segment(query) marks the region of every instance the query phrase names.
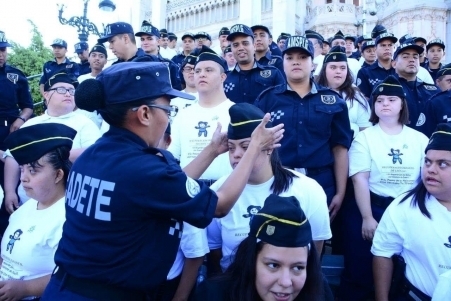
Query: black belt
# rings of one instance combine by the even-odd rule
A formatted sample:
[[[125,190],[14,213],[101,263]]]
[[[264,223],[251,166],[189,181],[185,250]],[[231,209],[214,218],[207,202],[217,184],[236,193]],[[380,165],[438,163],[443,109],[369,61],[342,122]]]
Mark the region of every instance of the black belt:
[[[212,184],[216,182],[216,180],[210,179],[199,179],[198,181],[205,183],[206,185],[210,187]]]
[[[376,194],[370,191],[370,199],[372,204],[381,208],[386,209],[394,199],[395,198],[389,197],[383,197]]]
[[[112,285],[110,285],[87,279],[83,279],[72,276],[59,267],[57,271],[52,276],[62,281],[61,287],[91,299],[98,300],[120,301],[129,300],[138,300],[142,301],[147,300],[147,296],[145,292],[136,290],[122,288]]]
[[[413,285],[405,278],[404,281],[404,288],[405,296],[408,297],[409,300],[420,301],[431,301],[431,297],[425,294],[420,290]]]
[[[332,168],[332,166],[323,166],[325,167],[313,168],[302,168],[286,167],[288,168],[302,173],[305,175],[312,176],[320,174],[331,170]],[[300,171],[301,170],[303,171]]]

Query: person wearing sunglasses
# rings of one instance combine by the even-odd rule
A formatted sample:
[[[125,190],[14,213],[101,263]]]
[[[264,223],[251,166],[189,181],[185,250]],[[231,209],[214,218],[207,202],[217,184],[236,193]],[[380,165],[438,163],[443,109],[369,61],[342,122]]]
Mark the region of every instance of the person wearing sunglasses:
[[[75,92],[75,88],[79,83],[65,72],[54,74],[45,84],[44,89],[45,102],[47,109],[43,115],[32,118],[26,121],[20,128],[43,123],[60,123],[70,127],[77,131],[70,154],[70,159],[73,163],[83,151],[97,140],[100,136],[99,128],[89,119],[81,114],[74,112],[75,106],[74,96]],[[6,151],[4,156],[5,164],[5,202],[6,210],[10,213],[14,212],[19,206],[29,199],[20,184],[17,194],[16,189],[19,182],[20,173],[18,164],[9,151]]]

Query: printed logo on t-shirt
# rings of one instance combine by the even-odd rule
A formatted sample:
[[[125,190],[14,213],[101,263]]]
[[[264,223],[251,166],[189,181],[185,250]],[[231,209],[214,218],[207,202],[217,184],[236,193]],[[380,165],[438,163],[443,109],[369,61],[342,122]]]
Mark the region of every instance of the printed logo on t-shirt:
[[[203,121],[199,121],[198,124],[199,125],[194,128],[198,130],[198,137],[202,137],[200,136],[204,135],[202,136],[207,137],[208,133],[207,128],[211,126],[208,125],[208,122]]]
[[[247,209],[247,213],[242,215],[245,218],[250,218],[249,225],[251,222],[253,217],[258,213],[261,208],[261,206],[250,205]]]
[[[22,235],[23,231],[21,229],[17,229],[13,234],[9,236],[10,239],[7,245],[6,250],[7,251],[11,252],[9,253],[11,254],[12,252],[16,241],[20,240],[20,236]]]
[[[444,243],[444,244],[447,248],[451,248],[451,236],[449,237],[448,238],[448,243]]]
[[[403,155],[399,149],[395,149],[391,148],[391,153],[388,154],[390,157],[391,155],[393,164],[397,164],[395,163],[399,162],[399,164],[402,164],[402,160],[401,155]]]

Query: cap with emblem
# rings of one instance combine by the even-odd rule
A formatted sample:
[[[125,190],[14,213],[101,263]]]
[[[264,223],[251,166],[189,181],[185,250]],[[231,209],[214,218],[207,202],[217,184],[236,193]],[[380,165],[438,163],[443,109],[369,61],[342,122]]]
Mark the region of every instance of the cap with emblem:
[[[111,38],[117,35],[122,34],[134,34],[133,28],[130,24],[123,22],[115,22],[117,23],[112,23],[107,25],[105,28],[104,35],[100,38],[98,39],[98,43],[103,43],[107,41]]]
[[[331,62],[347,62],[347,58],[345,48],[340,46],[335,46],[330,49],[330,51],[325,55],[324,60],[324,64]]]
[[[373,29],[371,33],[371,38],[376,39],[380,34],[387,33],[387,29],[382,25],[378,24]]]
[[[175,40],[173,39],[177,40],[177,36],[173,33],[172,32],[168,32],[168,36],[169,40]]]
[[[238,103],[233,105],[229,108],[230,122],[228,129],[227,135],[228,139],[237,140],[243,139],[251,137],[252,133],[255,129],[261,122],[265,114],[257,107],[251,104],[247,103]],[[267,123],[266,127],[271,127],[271,123]]]
[[[406,40],[404,44],[400,44],[396,50],[394,54],[393,58],[396,59],[398,55],[407,50],[411,49],[415,51],[419,54],[421,54],[424,52],[424,48],[413,43],[413,42],[412,38],[411,40]]]
[[[55,39],[50,46],[53,47],[57,46],[58,47],[66,48],[67,50],[67,42],[64,40],[57,38],[59,39]]]
[[[231,53],[232,52],[231,47],[229,44],[228,46],[224,48],[223,52],[224,54]]]
[[[432,46],[438,46],[444,50],[445,50],[445,45],[443,40],[437,38],[437,39],[430,40],[428,44],[427,43],[426,48],[427,52]]]
[[[230,31],[228,27],[222,27],[221,30],[220,30],[218,35],[220,36],[223,35],[229,35],[230,33]]]
[[[395,43],[399,40],[391,33],[386,32],[381,34],[376,38],[375,43],[376,45],[380,43],[381,41],[385,40],[389,40],[393,43]]]
[[[313,52],[314,54],[313,46],[312,42],[307,39],[306,37],[302,36],[292,36],[288,38],[286,42],[286,46],[285,51],[284,49],[282,53],[283,55],[287,52],[291,50],[300,50],[307,53],[309,55],[313,58],[314,57]]]
[[[289,38],[291,35],[292,34],[282,32],[279,36],[277,40],[277,42],[278,42],[283,39],[285,39],[285,40]]]
[[[392,75],[390,75],[385,79],[381,82],[378,83],[373,90],[372,93],[373,100],[375,101],[378,95],[397,96],[401,98],[405,98],[406,96],[402,86],[398,79]]]
[[[340,39],[344,40],[345,39],[344,35],[340,29],[331,39],[331,43],[335,40]]]
[[[375,47],[376,45],[375,41],[369,40],[371,41],[364,41],[362,44],[361,48],[362,52],[366,49],[371,47]]]
[[[181,69],[188,64],[193,65],[195,65],[197,57],[197,54],[191,53],[189,55],[185,57],[181,64]]]
[[[24,165],[38,160],[43,156],[54,149],[65,146],[72,149],[73,140],[76,135],[77,131],[65,125],[58,123],[43,123],[20,128],[19,130],[13,132],[6,138],[4,143],[10,151],[12,155],[19,165]]]
[[[11,47],[11,43],[10,45],[8,41],[7,41],[5,33],[2,31],[0,31],[0,48],[9,47]]]
[[[210,48],[204,45],[203,45],[201,49],[199,50],[198,55],[196,59],[195,65],[200,62],[203,61],[213,61],[217,63],[226,70],[228,69],[226,61],[225,61],[222,57],[218,56],[216,52]]]
[[[253,37],[253,31],[247,26],[243,24],[234,24],[230,29],[230,33],[227,38],[228,41],[232,41],[236,36],[248,36]]]
[[[78,54],[85,52],[84,51],[89,49],[89,47],[87,43],[85,42],[78,42],[80,43],[76,43],[74,47],[75,47],[75,52]]]
[[[323,36],[316,32],[312,30],[306,30],[305,33],[305,37],[308,38],[313,38],[317,39],[321,41],[325,41],[324,40]]]
[[[403,35],[403,36],[399,38],[399,43],[401,44],[405,43],[406,40],[410,40],[414,38],[409,34],[407,34]]]
[[[99,44],[94,45],[94,47],[90,50],[89,54],[93,53],[91,52],[95,52],[102,53],[106,58],[108,57],[107,52],[107,51],[104,45],[99,43]]]
[[[165,38],[168,37],[168,33],[166,29],[162,28],[164,29],[160,29],[160,31],[159,29],[160,35],[161,38]]]
[[[190,39],[195,40],[194,34],[189,32],[187,32],[183,34],[181,39],[182,41],[186,38],[192,38]]]
[[[201,32],[196,33],[194,36],[195,39],[204,38],[205,38],[210,41],[211,41],[211,36],[206,32],[201,31]]]
[[[256,31],[257,30],[262,30],[269,34],[271,37],[271,33],[269,29],[269,28],[263,25],[255,25],[251,27],[252,32]]]
[[[140,36],[147,35],[154,36],[158,38],[160,37],[160,31],[148,21],[144,20],[140,28],[140,31],[135,34],[135,36],[142,37]]]
[[[72,77],[65,72],[60,72],[62,73],[57,73],[50,77],[46,83],[45,81],[44,87],[44,91],[48,91],[51,87],[57,83],[65,83],[72,84],[74,87],[75,89],[78,85],[78,83],[77,79]]]
[[[451,75],[451,62],[450,64],[444,65],[439,70],[436,76],[438,78],[445,75]]]
[[[432,134],[430,138],[429,143],[425,150],[425,154],[429,150],[436,150],[451,151],[451,124],[449,123],[441,123],[439,124],[438,124],[435,130]]]
[[[275,246],[292,248],[309,246],[312,240],[311,226],[299,204],[299,202],[294,196],[286,197],[282,197],[272,194],[265,200],[264,206],[253,217],[250,223],[250,230],[249,237],[254,237],[262,241]]]

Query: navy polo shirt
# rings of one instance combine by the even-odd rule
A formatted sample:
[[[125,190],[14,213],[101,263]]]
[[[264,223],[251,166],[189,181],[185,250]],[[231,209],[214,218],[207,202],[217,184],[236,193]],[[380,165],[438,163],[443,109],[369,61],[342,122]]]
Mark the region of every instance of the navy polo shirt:
[[[182,90],[180,75],[179,71],[180,69],[178,65],[176,64],[171,60],[164,58],[158,52],[158,56],[157,57],[161,60],[159,61],[165,63],[168,65],[170,73],[171,83],[171,84],[173,88],[178,90]]]
[[[0,118],[10,118],[19,116],[19,109],[23,109],[28,108],[33,109],[33,103],[29,88],[28,81],[22,71],[5,63],[4,67],[0,67]]]
[[[232,101],[236,103],[240,103],[245,102],[253,104],[261,92],[270,87],[285,83],[285,79],[281,73],[277,68],[270,66],[263,66],[254,61],[254,67],[250,70],[240,70],[238,63],[234,69],[227,73],[227,77],[224,83],[224,90],[227,97]]]
[[[138,57],[140,57],[146,55],[146,53],[140,48],[138,48],[136,54],[131,58],[127,60],[119,59],[116,61],[112,63],[112,65],[124,62],[129,62]]]
[[[166,151],[148,147],[142,139],[130,131],[111,126],[110,130],[76,160],[70,172],[66,192],[66,221],[63,227],[63,232],[55,257],[55,263],[72,276],[133,290],[152,290],[158,285],[164,282],[176,256],[182,232],[182,221],[186,221],[196,227],[205,228],[212,220],[218,200],[216,194],[204,184],[187,177],[171,154]]]
[[[379,65],[379,61],[377,61],[368,67],[360,69],[357,75],[357,82],[356,80],[357,85],[364,95],[368,98],[370,97],[375,85],[383,80],[390,75],[395,75],[395,69],[391,67],[390,69],[386,69]]]
[[[447,90],[438,93],[432,96],[425,104],[423,112],[425,116],[425,122],[421,130],[426,136],[430,137],[439,123],[451,123],[451,90]]]
[[[277,68],[281,73],[285,78],[284,68],[283,65],[283,61],[282,57],[276,55],[272,55],[270,51],[267,51],[265,55],[256,62],[259,64],[265,66],[272,66]]]
[[[86,74],[91,73],[90,63],[88,61],[84,61],[78,64],[79,66],[79,74],[82,75]]]
[[[371,66],[371,64],[369,64],[365,61],[364,61],[361,66],[361,68],[365,68]]]
[[[350,125],[346,102],[335,92],[312,82],[311,92],[302,98],[286,84],[281,85],[267,89],[260,95],[255,103],[263,112],[271,114],[272,125],[284,124],[285,133],[280,143],[279,153],[283,165],[293,168],[319,168],[329,166],[334,163],[332,148],[337,145],[343,145],[346,149],[350,147],[353,135]]]
[[[39,84],[45,84],[49,79],[49,78],[55,74],[65,72],[70,76],[76,79],[80,74],[79,66],[77,63],[73,62],[66,58],[64,62],[60,64],[57,63],[56,59],[51,61],[48,61],[44,64],[43,69],[43,74],[40,79]]]
[[[396,75],[401,84],[406,95],[406,99],[408,106],[410,123],[407,125],[410,127],[421,132],[426,134],[426,130],[424,126],[426,118],[423,112],[426,101],[439,92],[440,92],[440,89],[434,85],[428,84],[424,82],[417,78],[415,81],[408,81]]]
[[[442,66],[441,62],[438,69],[431,69],[428,63],[424,68],[428,71],[432,78],[434,82],[436,81],[438,72],[442,67]]]

